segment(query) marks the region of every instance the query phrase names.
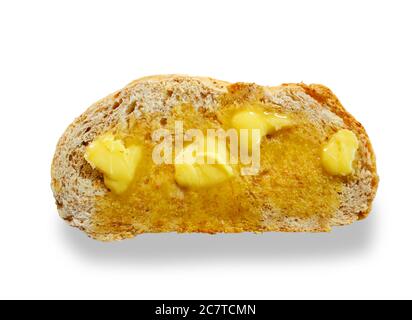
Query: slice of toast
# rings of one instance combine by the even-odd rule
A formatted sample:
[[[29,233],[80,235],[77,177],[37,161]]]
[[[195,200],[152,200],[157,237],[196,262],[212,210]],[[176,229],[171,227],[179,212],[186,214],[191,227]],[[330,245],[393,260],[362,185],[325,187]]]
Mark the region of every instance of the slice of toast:
[[[60,216],[71,225],[84,231],[93,238],[104,241],[119,240],[143,233],[172,232],[260,232],[273,231],[296,232],[321,232],[330,231],[331,227],[350,224],[368,215],[378,186],[375,157],[370,141],[362,125],[344,109],[334,94],[327,88],[321,85],[287,84],[276,87],[266,87],[242,83],[232,84],[214,79],[176,75],[167,75],[142,78],[131,83],[124,88],[95,103],[69,126],[58,143],[51,170],[52,188]],[[178,184],[174,174],[175,167],[169,164],[153,165],[148,157],[143,161],[145,170],[137,168],[139,173],[125,194],[117,195],[106,186],[102,172],[94,168],[85,158],[86,150],[95,139],[111,130],[118,129],[137,135],[147,150],[153,150],[152,130],[163,128],[171,128],[178,119],[201,129],[222,127],[225,107],[256,103],[282,114],[289,114],[298,119],[296,126],[263,138],[261,148],[261,167],[259,173],[253,176],[242,176],[236,173],[234,178],[223,184],[204,189],[188,189]],[[353,132],[359,141],[352,175],[334,176],[325,171],[322,167],[320,154],[324,145],[332,135],[340,129],[347,129]]]

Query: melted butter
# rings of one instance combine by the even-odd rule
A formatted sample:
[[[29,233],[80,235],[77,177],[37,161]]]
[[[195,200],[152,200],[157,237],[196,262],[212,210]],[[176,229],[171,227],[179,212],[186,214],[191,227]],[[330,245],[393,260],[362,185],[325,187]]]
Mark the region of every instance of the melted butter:
[[[135,180],[124,194],[118,195],[107,193],[99,199],[97,211],[94,217],[96,232],[107,233],[120,232],[124,234],[143,232],[148,229],[152,232],[170,231],[185,232],[236,232],[242,228],[258,230],[260,222],[260,213],[239,203],[239,199],[246,196],[247,191],[240,187],[242,180],[236,167],[233,168],[231,179],[222,182],[215,186],[208,188],[183,189],[175,182],[175,169],[173,164],[156,165],[152,162],[151,153],[155,145],[150,139],[146,139],[142,145],[144,158],[141,162],[144,166],[140,166]],[[199,118],[199,112],[194,110],[191,106],[180,106],[170,115],[164,128],[174,131],[174,121],[184,120],[184,129],[197,128],[201,130],[206,130],[210,128],[221,128],[221,124],[216,120],[215,116],[204,113]],[[146,126],[137,125],[130,129],[129,135],[148,136],[156,129],[161,127],[162,114],[152,114],[145,119]]]
[[[354,170],[353,165],[358,147],[359,147],[359,142],[357,136],[351,131],[346,129],[342,129],[331,136],[329,140],[325,145],[322,151],[322,163],[324,167],[327,172],[333,175],[337,175],[346,176],[352,174]]]
[[[218,139],[212,138],[207,138],[199,147],[195,142],[185,147],[182,152],[178,154],[175,165],[175,179],[179,186],[190,188],[210,188],[222,183],[233,177],[233,169],[228,161],[228,152],[225,143],[220,143],[222,146],[218,146],[219,142]],[[208,147],[212,142],[215,147],[210,151]]]
[[[241,176],[239,166],[233,166],[233,178],[206,189],[184,189],[177,184],[175,178],[175,169],[173,164],[156,165],[152,162],[151,153],[155,145],[151,140],[151,133],[162,126],[173,132],[175,120],[183,120],[185,129],[197,128],[204,131],[210,128],[231,128],[230,119],[233,114],[245,109],[243,104],[233,103],[229,96],[225,98],[217,114],[205,111],[200,113],[188,105],[176,107],[167,118],[167,123],[162,125],[163,114],[151,114],[133,124],[127,133],[129,137],[146,137],[141,141],[143,158],[133,181],[126,192],[120,195],[109,193],[99,199],[97,211],[93,218],[97,233],[119,233],[132,235],[146,231],[155,232],[169,231],[186,232],[206,232],[210,233],[223,232],[254,231],[262,230],[264,208],[273,208],[277,216],[300,217],[307,217],[315,215],[322,218],[330,216],[339,206],[338,194],[342,185],[342,177],[328,175],[322,166],[319,154],[326,137],[299,114],[288,114],[297,125],[263,138],[261,148],[261,170],[257,176]],[[253,102],[247,105],[261,112],[272,112],[275,107]]]
[[[134,144],[126,146],[123,140],[116,137],[110,132],[96,138],[86,149],[85,158],[91,166],[104,174],[104,183],[110,190],[118,194],[125,192],[134,179],[137,168],[142,156],[141,147]]]

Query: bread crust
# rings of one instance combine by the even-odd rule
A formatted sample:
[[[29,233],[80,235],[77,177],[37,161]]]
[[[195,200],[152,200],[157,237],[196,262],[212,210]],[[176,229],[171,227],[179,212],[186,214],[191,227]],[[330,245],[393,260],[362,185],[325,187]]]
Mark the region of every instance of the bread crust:
[[[179,95],[179,99],[187,100],[201,107],[213,109],[218,98],[225,93],[232,84],[227,82],[204,77],[193,77],[182,75],[159,75],[141,78],[130,83],[124,88],[98,101],[90,107],[68,127],[58,142],[51,169],[52,188],[60,216],[71,225],[84,231],[93,238],[104,241],[119,240],[132,237],[141,233],[160,232],[143,226],[103,233],[97,232],[92,222],[96,196],[103,195],[108,191],[101,182],[101,175],[89,167],[83,158],[84,150],[87,144],[97,136],[111,127],[121,124],[123,119],[133,112],[141,114],[160,111],[166,114],[176,104],[173,97]],[[270,211],[262,213],[263,221],[262,228],[254,232],[272,231],[291,232],[321,232],[330,231],[331,227],[350,224],[367,216],[371,211],[379,180],[377,173],[375,155],[369,138],[363,126],[350,114],[346,111],[336,96],[325,86],[316,84],[308,85],[301,83],[297,84],[285,84],[275,87],[264,87],[266,98],[275,103],[287,103],[292,108],[299,105],[309,109],[323,108],[325,113],[324,118],[318,121],[329,121],[337,127],[345,127],[356,132],[361,144],[360,157],[363,169],[359,172],[360,177],[356,185],[349,186],[342,194],[341,206],[330,221],[321,221],[314,218],[299,219],[277,218]],[[136,103],[130,100],[132,93],[135,97],[145,99],[145,109],[129,108]],[[160,88],[170,90],[174,94],[165,98],[157,94]],[[166,232],[176,231],[185,232],[182,228],[178,230],[159,230]],[[251,230],[230,230],[237,233]],[[217,230],[210,230],[214,234]]]

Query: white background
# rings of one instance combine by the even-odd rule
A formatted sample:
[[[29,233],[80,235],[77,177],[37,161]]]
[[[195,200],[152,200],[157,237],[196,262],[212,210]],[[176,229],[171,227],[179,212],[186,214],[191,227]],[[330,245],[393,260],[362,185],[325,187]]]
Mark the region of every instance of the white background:
[[[412,99],[411,1],[192,1],[23,1],[0,1],[0,136],[1,142],[0,173],[0,298],[213,298],[312,298],[412,298],[412,262],[411,157]],[[146,235],[121,243],[104,244],[89,239],[81,232],[68,226],[58,217],[50,187],[50,165],[56,142],[68,124],[94,102],[139,77],[167,73],[180,73],[209,76],[228,81],[248,81],[266,85],[275,85],[286,82],[322,83],[333,89],[347,109],[365,125],[376,151],[381,182],[373,213],[367,220],[326,234],[202,235]]]

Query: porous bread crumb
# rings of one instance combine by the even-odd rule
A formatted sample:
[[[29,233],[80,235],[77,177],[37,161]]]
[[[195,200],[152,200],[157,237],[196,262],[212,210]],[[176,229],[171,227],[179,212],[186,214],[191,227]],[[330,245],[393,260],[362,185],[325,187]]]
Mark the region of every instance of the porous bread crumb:
[[[106,232],[97,232],[92,222],[92,217],[96,210],[96,196],[102,196],[108,192],[102,181],[102,176],[85,161],[83,156],[87,145],[99,135],[116,126],[127,126],[130,116],[138,119],[142,116],[156,112],[161,112],[167,117],[176,106],[183,104],[191,104],[195,109],[216,112],[218,98],[227,93],[229,83],[212,79],[174,75],[141,78],[131,83],[123,89],[97,102],[71,124],[59,141],[52,165],[52,187],[59,213],[69,224],[83,230],[90,236],[99,240],[108,241],[132,237],[137,234],[154,231],[138,221],[116,233]],[[340,206],[334,215],[327,221],[317,216],[307,217],[291,217],[279,215],[277,209],[269,206],[265,207],[261,213],[262,218],[260,231],[320,232],[329,231],[332,226],[346,225],[366,216],[370,212],[372,201],[375,195],[378,182],[374,154],[369,140],[364,129],[351,115],[347,113],[329,89],[320,85],[287,84],[277,87],[264,87],[264,98],[286,110],[303,112],[319,130],[328,130],[346,127],[356,132],[360,139],[359,164],[354,175],[345,185],[340,196]],[[242,232],[229,226],[221,231]],[[177,227],[168,231],[185,232]]]

